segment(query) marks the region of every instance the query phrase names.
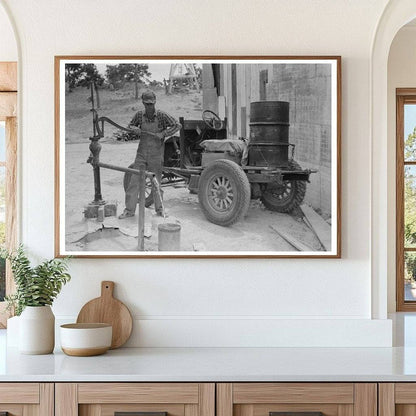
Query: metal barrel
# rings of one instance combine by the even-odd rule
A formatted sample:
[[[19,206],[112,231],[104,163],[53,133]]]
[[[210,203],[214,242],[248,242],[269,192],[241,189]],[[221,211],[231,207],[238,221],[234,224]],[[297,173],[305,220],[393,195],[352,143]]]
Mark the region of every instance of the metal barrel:
[[[252,102],[250,106],[250,138],[248,151],[249,153],[249,165],[256,166],[286,166],[288,162],[289,130],[289,102],[281,101],[259,101],[257,102]]]

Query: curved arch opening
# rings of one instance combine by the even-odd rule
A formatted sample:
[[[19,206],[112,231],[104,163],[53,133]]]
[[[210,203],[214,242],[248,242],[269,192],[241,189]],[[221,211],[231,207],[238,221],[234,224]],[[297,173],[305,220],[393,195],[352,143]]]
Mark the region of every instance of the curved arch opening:
[[[371,170],[372,174],[371,237],[372,269],[372,319],[387,319],[387,312],[395,312],[395,270],[396,258],[395,197],[395,167],[396,163],[395,140],[395,86],[389,80],[389,56],[393,42],[398,32],[416,17],[416,5],[413,0],[402,0],[388,3],[380,19],[374,39],[371,58],[371,133],[372,147]]]

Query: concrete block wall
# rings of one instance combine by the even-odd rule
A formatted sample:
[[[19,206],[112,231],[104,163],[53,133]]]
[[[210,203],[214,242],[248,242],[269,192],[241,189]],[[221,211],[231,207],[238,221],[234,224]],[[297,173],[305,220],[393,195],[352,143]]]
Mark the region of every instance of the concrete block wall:
[[[317,173],[311,175],[311,182],[308,186],[305,201],[310,204],[322,214],[325,218],[329,218],[331,213],[331,69],[329,64],[287,64],[283,65],[274,65],[267,87],[267,100],[273,100],[290,101],[290,118],[289,141],[296,145],[295,158],[303,168],[318,169]]]

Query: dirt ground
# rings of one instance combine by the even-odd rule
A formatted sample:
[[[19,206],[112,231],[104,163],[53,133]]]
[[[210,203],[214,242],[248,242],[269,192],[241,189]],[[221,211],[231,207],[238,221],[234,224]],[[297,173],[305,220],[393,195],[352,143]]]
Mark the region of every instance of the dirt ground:
[[[136,251],[138,243],[137,234],[137,216],[122,220],[115,217],[107,217],[103,224],[95,219],[86,220],[83,214],[84,208],[94,197],[94,187],[92,166],[86,162],[89,155],[89,143],[88,136],[92,134],[91,114],[88,90],[79,88],[67,95],[66,106],[65,187],[65,238],[67,251],[110,251],[117,252]],[[224,252],[288,252],[297,250],[279,236],[271,227],[286,232],[308,245],[315,251],[321,250],[320,244],[314,233],[300,218],[267,210],[259,200],[252,200],[246,218],[230,227],[223,227],[210,223],[204,216],[199,206],[197,195],[190,194],[187,188],[180,185],[164,187],[164,204],[169,216],[163,221],[181,224],[181,251]],[[141,103],[134,100],[133,89],[120,91],[103,90],[101,94],[102,105],[98,115],[107,116],[122,125],[127,125],[137,110],[141,108]],[[167,97],[163,91],[156,91],[158,98],[156,106],[177,117],[182,116],[188,119],[201,119],[201,94],[192,90],[189,94],[177,94]],[[125,167],[134,161],[138,142],[117,142],[112,138],[113,128],[106,128],[106,136],[101,140],[102,146],[100,161]],[[123,211],[124,205],[123,173],[111,170],[101,169],[101,186],[103,199],[117,204],[117,215]],[[155,217],[151,208],[146,210],[145,251],[158,251],[157,223],[161,220]]]

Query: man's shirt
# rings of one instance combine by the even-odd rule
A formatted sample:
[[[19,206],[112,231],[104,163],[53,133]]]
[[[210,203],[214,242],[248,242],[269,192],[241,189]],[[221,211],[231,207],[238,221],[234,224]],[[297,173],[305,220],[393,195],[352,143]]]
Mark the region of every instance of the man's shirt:
[[[156,110],[152,118],[148,118],[144,110],[140,110],[135,114],[130,123],[130,125],[136,126],[141,128],[143,121],[144,120],[149,122],[153,122],[156,118],[158,122],[158,127],[161,131],[165,131],[165,135],[168,136],[172,135],[180,130],[181,126],[175,118],[164,112],[159,110]]]

